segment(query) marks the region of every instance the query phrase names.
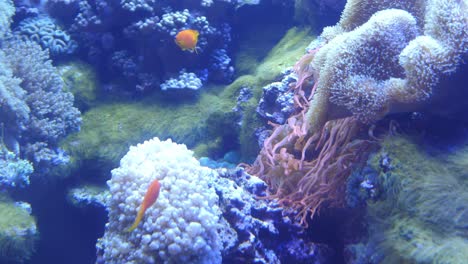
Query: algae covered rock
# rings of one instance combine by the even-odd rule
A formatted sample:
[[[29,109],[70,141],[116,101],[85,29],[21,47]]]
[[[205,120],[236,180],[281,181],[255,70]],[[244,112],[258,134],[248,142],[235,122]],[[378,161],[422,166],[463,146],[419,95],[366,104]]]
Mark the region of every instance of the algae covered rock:
[[[97,185],[93,184],[83,184],[68,190],[67,197],[68,201],[73,205],[80,208],[84,208],[88,206],[105,207],[108,200],[110,196],[109,190],[104,186]]]
[[[31,214],[31,208],[29,204],[24,202],[15,202],[0,194],[0,210],[1,214],[0,221],[0,263],[23,263],[29,259],[33,253],[35,248],[35,242],[38,237],[38,235],[35,218]]]
[[[258,152],[258,145],[251,143],[257,141],[255,134],[257,129],[263,126],[265,122],[259,118],[256,110],[263,91],[262,87],[282,79],[285,69],[294,65],[295,61],[301,57],[309,44],[315,37],[311,32],[311,28],[304,28],[292,27],[284,32],[274,46],[267,49],[262,44],[262,37],[253,34],[252,39],[247,38],[240,44],[241,50],[237,57],[236,68],[239,72],[246,74],[239,77],[230,85],[226,89],[223,93],[232,93],[231,97],[238,96],[242,88],[251,90],[252,97],[240,105],[243,112],[239,137],[240,147],[240,151],[244,160],[252,159]],[[269,31],[260,31],[264,34]],[[266,39],[272,38],[268,36]]]
[[[58,66],[58,69],[65,84],[65,88],[74,95],[75,102],[75,106],[79,108],[82,111],[84,111],[95,104],[98,92],[97,90],[98,86],[96,74],[95,73],[91,66],[83,62],[78,61],[69,63]]]
[[[130,146],[144,140],[157,136],[161,138],[171,138],[192,146],[209,141],[205,134],[207,120],[213,113],[222,113],[231,109],[233,104],[226,100],[221,100],[217,95],[209,93],[203,93],[197,101],[181,102],[168,102],[157,96],[137,101],[122,101],[102,103],[86,112],[83,116],[83,124],[80,132],[67,138],[63,146],[71,155],[74,163],[84,165],[91,169],[96,168],[102,171],[116,166]]]
[[[468,194],[466,190],[468,183],[466,172],[468,168],[468,147],[467,143],[451,148],[450,150],[429,144],[418,144],[415,139],[401,136],[395,136],[384,139],[382,150],[372,158],[370,168],[379,177],[371,184],[381,192],[376,199],[368,200],[367,205],[368,227],[369,235],[367,242],[348,248],[355,257],[355,263],[361,263],[365,260],[369,263],[465,263],[468,258]]]
[[[123,157],[129,146],[156,136],[163,139],[170,138],[195,150],[197,156],[203,156],[215,154],[215,158],[222,157],[225,152],[236,150],[240,144],[242,156],[252,156],[257,150],[256,144],[251,144],[254,129],[262,125],[255,111],[263,86],[274,80],[286,66],[291,65],[303,52],[312,39],[309,29],[290,28],[274,47],[269,47],[270,52],[263,52],[263,57],[254,59],[255,53],[262,48],[257,46],[252,50],[244,52],[240,63],[245,65],[245,75],[239,76],[234,82],[227,86],[211,86],[205,87],[196,98],[172,98],[168,99],[167,95],[158,95],[150,96],[144,99],[122,100],[100,102],[83,114],[83,123],[81,129],[78,133],[68,137],[62,146],[71,156],[76,165],[83,165],[90,169],[97,168],[101,171],[117,166],[119,159]],[[69,88],[75,95],[77,101],[87,105],[94,100],[91,92],[87,89],[93,85],[86,83],[88,70],[81,70],[81,66],[72,65],[62,68],[63,79],[81,89]],[[243,110],[242,124],[237,126],[239,112],[233,112],[240,90],[247,87],[252,90],[253,96],[242,104]],[[234,145],[227,144],[235,141]]]

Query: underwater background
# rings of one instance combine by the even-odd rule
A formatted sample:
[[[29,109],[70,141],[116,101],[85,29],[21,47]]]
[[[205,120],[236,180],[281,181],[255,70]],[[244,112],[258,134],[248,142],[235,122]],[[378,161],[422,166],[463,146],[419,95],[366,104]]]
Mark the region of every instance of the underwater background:
[[[79,263],[466,263],[468,252],[468,92],[468,0],[97,0],[0,0],[0,263]]]

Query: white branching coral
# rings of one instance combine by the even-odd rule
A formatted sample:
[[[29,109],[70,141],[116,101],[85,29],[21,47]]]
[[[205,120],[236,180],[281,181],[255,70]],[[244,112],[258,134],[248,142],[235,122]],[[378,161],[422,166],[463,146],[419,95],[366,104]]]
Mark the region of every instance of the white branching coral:
[[[97,245],[99,258],[106,263],[221,263],[221,241],[218,235],[219,221],[221,213],[218,207],[218,197],[211,183],[216,172],[201,166],[186,146],[174,143],[170,140],[164,141],[155,138],[135,146],[131,147],[129,152],[123,157],[120,163],[120,167],[112,171],[112,179],[108,181],[111,197],[108,205],[109,219],[104,236],[99,240]],[[132,232],[126,232],[136,217],[137,212],[149,185],[155,179],[159,180],[161,185],[159,197],[153,205],[148,208],[139,226]]]

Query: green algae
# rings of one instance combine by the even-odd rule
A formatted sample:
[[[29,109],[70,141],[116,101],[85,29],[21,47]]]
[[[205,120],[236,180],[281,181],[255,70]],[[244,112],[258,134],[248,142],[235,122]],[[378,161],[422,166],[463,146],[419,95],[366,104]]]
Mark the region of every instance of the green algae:
[[[276,76],[287,67],[291,67],[295,64],[297,60],[305,54],[305,49],[315,37],[311,32],[310,28],[300,28],[294,27],[289,30],[286,33],[277,45],[270,51],[266,57],[258,67],[255,74],[262,80],[270,79],[272,75]]]
[[[260,30],[262,31],[253,30],[252,35],[243,40],[240,45],[240,51],[236,56],[236,60],[235,67],[238,72],[243,75],[253,75],[257,83],[261,83],[270,82],[276,78],[285,68],[292,67],[299,58],[305,53],[305,49],[315,37],[311,32],[310,28],[305,28],[293,27],[286,31],[277,43],[272,47],[269,46],[271,37],[264,37],[263,34],[268,34],[269,30]],[[277,29],[269,29],[274,31]]]
[[[18,206],[9,198],[1,194],[0,199],[0,210],[1,214],[0,221],[0,263],[23,263],[29,259],[35,250],[35,242],[37,238],[37,235],[35,231],[36,227],[36,223],[34,217],[29,214],[26,210]]]
[[[86,110],[92,106],[95,105],[98,93],[98,84],[96,75],[94,71],[91,66],[83,62],[78,61],[74,61],[69,63],[58,66],[58,69],[65,83],[65,89],[70,92],[74,95],[74,99],[75,106],[79,108],[81,112],[82,111]]]
[[[244,160],[254,157],[258,150],[254,134],[254,128],[262,124],[255,111],[263,86],[275,80],[286,67],[293,65],[295,61],[301,57],[313,37],[309,35],[309,29],[292,28],[288,30],[278,43],[262,56],[262,60],[252,66],[248,73],[236,78],[234,82],[226,86],[214,85],[209,85],[203,88],[197,95],[190,98],[176,98],[161,94],[139,100],[116,100],[97,103],[82,115],[83,121],[79,132],[68,137],[61,145],[71,156],[74,167],[86,168],[94,174],[102,174],[117,166],[119,161],[128,150],[129,146],[137,144],[156,136],[162,139],[170,138],[176,142],[186,144],[190,149],[194,149],[196,156],[223,156],[222,151],[233,150],[240,147]],[[243,115],[243,122],[240,129],[236,129],[234,125],[239,117],[232,114],[239,92],[243,88],[251,89],[253,95],[251,99],[246,102],[242,103]],[[228,142],[234,142],[230,146]]]
[[[63,146],[75,159],[74,161],[80,163],[88,161],[97,162],[105,162],[95,166],[107,166],[107,169],[115,167],[120,159],[128,150],[129,146],[134,145],[157,136],[162,139],[170,138],[176,142],[185,144],[191,149],[198,143],[208,139],[204,137],[206,130],[206,120],[212,113],[229,111],[233,105],[226,103],[213,94],[207,92],[200,94],[199,100],[180,103],[170,103],[160,97],[153,97],[138,101],[107,102],[99,105],[84,113],[81,131],[68,137]]]
[[[282,71],[289,67],[292,67],[299,58],[305,53],[305,49],[315,37],[311,32],[310,28],[303,28],[293,27],[287,31],[277,44],[263,56],[261,45],[255,46],[251,46],[251,39],[246,39],[245,43],[241,44],[241,51],[237,58],[236,69],[249,73],[240,77],[233,83],[234,87],[227,86],[226,91],[228,92],[234,89],[242,86],[251,88],[253,97],[242,105],[244,112],[243,121],[239,137],[242,159],[250,162],[256,155],[259,149],[257,145],[252,143],[257,141],[254,133],[256,128],[260,127],[265,122],[257,116],[256,109],[262,93],[262,87],[274,81],[277,81]],[[258,36],[252,36],[258,39],[263,39]],[[237,95],[239,89],[235,89]]]
[[[302,24],[306,24],[311,26],[318,31],[322,29],[318,27],[318,24],[320,24],[318,20],[320,16],[319,15],[320,10],[316,3],[317,2],[305,0],[295,0],[295,4],[294,9],[295,9],[294,16],[294,20]]]
[[[377,263],[464,263],[468,257],[468,198],[466,190],[468,186],[468,180],[466,172],[468,168],[468,145],[461,146],[455,151],[449,153],[445,150],[438,149],[422,144],[417,144],[415,139],[402,136],[393,136],[385,139],[382,149],[372,160],[373,168],[380,173],[379,177],[385,193],[381,200],[368,203],[369,229],[371,234],[370,239],[371,243],[377,244],[376,249],[384,257]],[[382,157],[386,157],[392,162],[390,171],[384,171],[379,164]]]

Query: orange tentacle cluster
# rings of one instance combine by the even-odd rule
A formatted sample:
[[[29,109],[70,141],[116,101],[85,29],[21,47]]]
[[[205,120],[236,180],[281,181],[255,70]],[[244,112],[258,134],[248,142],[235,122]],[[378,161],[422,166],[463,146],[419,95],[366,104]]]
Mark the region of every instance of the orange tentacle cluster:
[[[302,226],[307,226],[307,216],[313,217],[319,210],[325,207],[338,207],[343,205],[345,182],[354,165],[363,161],[375,145],[372,141],[359,138],[366,126],[353,117],[328,121],[322,128],[315,132],[308,131],[305,116],[309,106],[309,101],[314,95],[317,83],[307,90],[304,84],[315,75],[312,68],[304,66],[304,62],[308,65],[313,58],[315,51],[304,56],[296,65],[295,69],[299,77],[294,89],[295,104],[301,110],[296,114],[290,117],[284,125],[270,124],[274,127],[271,136],[265,140],[264,145],[253,165],[246,168],[249,173],[257,175],[266,181],[269,186],[270,194],[267,198],[278,198],[281,205],[295,209],[297,213],[297,220]]]

